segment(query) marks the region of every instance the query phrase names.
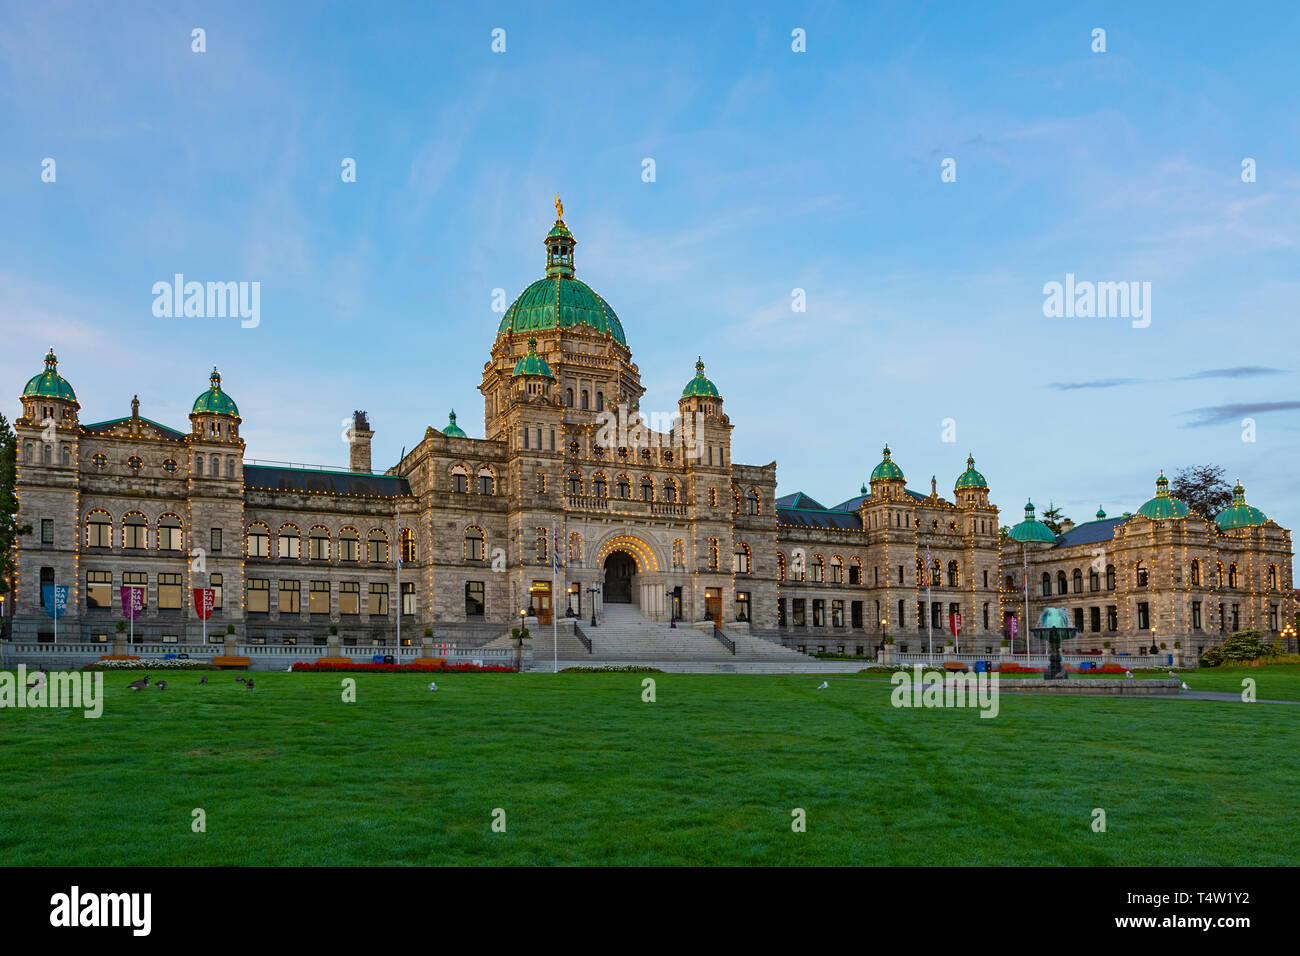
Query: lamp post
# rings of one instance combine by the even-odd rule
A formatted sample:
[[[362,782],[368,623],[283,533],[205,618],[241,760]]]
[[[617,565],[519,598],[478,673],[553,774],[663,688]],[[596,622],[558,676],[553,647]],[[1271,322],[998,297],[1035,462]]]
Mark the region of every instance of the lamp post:
[[[669,590],[665,592],[669,603],[670,617],[670,628],[676,628],[676,610],[673,602],[674,594],[673,590]]]
[[[595,597],[599,594],[601,589],[599,585],[593,585],[587,588],[587,593],[593,596],[590,598],[592,618],[591,616],[591,628],[597,627],[596,610],[596,602]]]

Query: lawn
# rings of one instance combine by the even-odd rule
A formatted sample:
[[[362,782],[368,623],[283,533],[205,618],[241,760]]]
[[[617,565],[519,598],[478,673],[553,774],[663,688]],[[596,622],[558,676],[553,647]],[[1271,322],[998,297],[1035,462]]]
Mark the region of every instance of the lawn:
[[[130,673],[105,674],[105,711],[98,721],[67,711],[0,710],[0,865],[767,864],[1221,865],[1300,863],[1300,813],[1293,782],[1300,777],[1299,706],[1187,700],[1003,696],[996,720],[969,710],[894,709],[885,680],[847,674],[818,691],[822,677],[656,675],[657,702],[643,703],[640,674],[440,675],[435,694],[415,675],[356,675],[357,702],[341,702],[341,675],[258,673],[252,693],[223,672],[201,687],[195,674],[169,674],[166,691],[129,692]],[[1300,667],[1198,671],[1185,676],[1195,689],[1240,690],[1241,675],[1257,678],[1259,696],[1300,700]],[[807,811],[807,833],[791,832],[792,809]],[[1107,833],[1091,831],[1093,808],[1106,810]],[[191,832],[193,809],[206,811],[207,832]],[[495,808],[505,810],[506,833],[490,829]]]

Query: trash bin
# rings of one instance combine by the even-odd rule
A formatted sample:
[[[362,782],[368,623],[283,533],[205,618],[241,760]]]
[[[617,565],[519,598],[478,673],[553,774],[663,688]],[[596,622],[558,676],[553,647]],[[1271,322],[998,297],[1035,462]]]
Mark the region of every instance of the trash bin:
[[[383,655],[376,654],[372,656],[372,663],[379,664],[384,663],[384,659]]]
[[[173,660],[178,659],[178,654],[174,653],[168,653],[164,655],[164,660]]]
[[[1172,666],[1174,662],[1173,659],[1173,655],[1170,653],[1166,655],[1167,659],[1167,665]]]
[[[974,669],[976,673],[986,673],[988,670],[987,666],[988,662],[981,660],[976,660]]]
[[[395,664],[395,656],[390,654],[388,655],[383,655],[382,663],[390,665]]]

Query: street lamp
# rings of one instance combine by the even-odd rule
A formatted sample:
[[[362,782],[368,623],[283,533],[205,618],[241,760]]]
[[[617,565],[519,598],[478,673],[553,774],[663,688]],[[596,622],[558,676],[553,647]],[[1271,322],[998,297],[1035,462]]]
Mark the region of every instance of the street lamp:
[[[670,613],[670,628],[676,628],[676,610],[673,601],[675,591],[669,590],[665,592],[669,603]]]
[[[593,585],[587,588],[587,592],[592,596],[590,601],[592,614],[591,623],[592,628],[597,627],[596,612],[596,605],[595,596],[599,594],[601,589],[599,585]]]

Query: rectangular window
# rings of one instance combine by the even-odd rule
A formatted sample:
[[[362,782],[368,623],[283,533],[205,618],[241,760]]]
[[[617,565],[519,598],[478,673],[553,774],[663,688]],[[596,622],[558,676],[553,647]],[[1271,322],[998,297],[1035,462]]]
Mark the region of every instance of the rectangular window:
[[[300,582],[293,580],[280,580],[278,587],[278,603],[280,614],[299,614],[301,607],[301,589]]]
[[[1107,631],[1114,632],[1118,631],[1118,611],[1117,606],[1107,606]]]
[[[1137,623],[1138,629],[1142,630],[1149,629],[1150,625],[1150,610],[1148,602],[1139,602],[1137,606]]]
[[[1090,610],[1090,631],[1093,633],[1099,633],[1101,629],[1101,608],[1093,606]]]
[[[817,627],[825,627],[825,601],[821,599],[817,599],[813,601],[813,625]]]
[[[123,548],[134,549],[143,549],[147,546],[146,537],[146,527],[142,524],[132,524],[128,523],[123,525]]]
[[[209,586],[213,591],[213,610],[218,610],[222,608],[223,592],[223,575],[219,573],[214,573],[209,575]]]
[[[834,600],[832,603],[832,626],[836,628],[840,628],[844,627],[844,600]]]
[[[830,567],[830,579],[831,583],[838,584],[843,583],[843,566],[837,561],[833,561]]]
[[[536,473],[536,494],[546,494],[546,474],[538,472],[540,473]]]
[[[345,537],[339,537],[338,542],[339,561],[356,562],[359,560],[359,549],[360,543],[357,538]]]
[[[251,613],[269,613],[269,581],[265,579],[250,579],[247,583],[247,610]]]
[[[87,547],[111,547],[112,525],[106,521],[96,521],[88,524],[87,535]]]
[[[465,611],[467,616],[480,617],[485,614],[484,583],[480,581],[468,581],[465,585]]]
[[[296,534],[280,534],[278,543],[279,557],[289,559],[298,559],[300,556],[300,537]]]
[[[528,450],[529,448],[529,430],[526,426],[522,428],[522,445],[523,449]]]
[[[253,557],[264,558],[269,556],[269,534],[262,530],[250,530],[247,536],[247,549],[249,557]]]
[[[401,586],[401,613],[406,616],[414,615],[416,611],[415,592],[415,583],[403,582]]]
[[[792,599],[792,620],[793,626],[802,627],[806,625],[806,604],[805,599],[799,598]]]
[[[853,601],[850,606],[851,626],[859,629],[863,627],[863,601]]]
[[[849,570],[849,585],[857,585],[861,583],[861,568],[857,565],[850,565]]]
[[[1202,602],[1196,601],[1192,603],[1192,626],[1194,630],[1202,630]]]
[[[735,595],[735,602],[736,620],[739,622],[747,622],[751,620],[750,597],[750,592],[744,592],[738,591]]]
[[[1232,629],[1234,633],[1240,630],[1240,605],[1234,603],[1232,606]]]
[[[328,537],[319,536],[313,533],[309,538],[309,560],[314,561],[329,561],[330,544]]]
[[[784,628],[786,625],[785,598],[779,598],[777,602],[778,618],[778,627]]]
[[[1276,632],[1278,629],[1278,605],[1274,604],[1270,605],[1269,630]]]
[[[388,616],[388,584],[371,582],[369,586],[369,598],[368,613],[373,616]]]
[[[158,529],[158,546],[160,550],[171,551],[180,551],[182,546],[181,536],[182,538],[181,527],[174,525],[160,525]]]
[[[41,541],[42,545],[54,545],[54,523],[53,519],[43,519],[41,521]]]
[[[111,601],[112,593],[112,577],[111,572],[95,571],[88,571],[86,575],[87,609],[110,609],[112,605]]]
[[[210,528],[210,552],[216,554],[222,553],[222,528]]]
[[[359,582],[341,582],[339,586],[339,615],[358,615],[360,611],[360,595]]]
[[[1077,607],[1073,609],[1074,625],[1078,632],[1082,633],[1084,626],[1084,609],[1081,607]]]
[[[309,585],[309,614],[328,614],[330,610],[330,583],[326,581],[311,581]]]

